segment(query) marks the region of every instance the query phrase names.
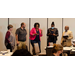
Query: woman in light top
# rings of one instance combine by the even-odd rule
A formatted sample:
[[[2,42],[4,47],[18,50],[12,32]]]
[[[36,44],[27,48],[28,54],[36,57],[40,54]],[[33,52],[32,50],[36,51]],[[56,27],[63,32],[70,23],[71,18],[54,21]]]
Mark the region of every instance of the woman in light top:
[[[9,48],[11,53],[13,49],[14,49],[15,45],[15,38],[13,34],[12,35],[13,26],[12,25],[8,25],[7,29],[8,27],[8,31],[6,32],[5,41],[5,45],[8,50]]]

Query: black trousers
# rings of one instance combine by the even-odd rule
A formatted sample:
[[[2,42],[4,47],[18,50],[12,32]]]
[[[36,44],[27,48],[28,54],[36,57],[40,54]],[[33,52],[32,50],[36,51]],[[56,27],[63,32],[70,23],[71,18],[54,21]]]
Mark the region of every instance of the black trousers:
[[[5,47],[8,49],[10,49],[10,52],[12,52],[12,49],[11,44],[7,43],[9,44]]]

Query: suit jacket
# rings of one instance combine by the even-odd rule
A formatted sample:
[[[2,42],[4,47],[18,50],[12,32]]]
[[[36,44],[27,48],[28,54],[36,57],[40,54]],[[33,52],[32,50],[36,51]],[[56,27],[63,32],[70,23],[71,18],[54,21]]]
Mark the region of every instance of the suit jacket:
[[[61,44],[66,47],[68,47],[72,45],[71,40],[72,38],[73,40],[73,35],[71,31],[69,29],[67,32],[68,38],[67,39],[63,38],[63,37],[65,33],[66,32],[63,32],[61,40]],[[64,41],[65,41],[65,42],[64,43]]]
[[[55,33],[54,41],[56,41],[58,36],[59,36],[58,29],[56,28],[54,28],[54,35]],[[47,30],[48,41],[52,40],[51,39],[51,35],[49,35],[48,36],[49,32],[50,34],[52,29],[50,28]]]
[[[33,40],[36,38],[36,35],[33,35],[36,33],[36,29],[34,28],[32,28],[30,32],[30,39]],[[42,33],[41,35],[41,29],[39,29],[39,36],[41,42]]]

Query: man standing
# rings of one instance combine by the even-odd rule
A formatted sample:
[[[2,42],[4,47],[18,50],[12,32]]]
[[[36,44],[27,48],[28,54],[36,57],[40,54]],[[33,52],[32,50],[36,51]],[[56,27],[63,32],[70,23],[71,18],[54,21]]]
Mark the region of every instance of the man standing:
[[[73,40],[73,35],[71,31],[69,30],[69,26],[65,26],[65,31],[64,31],[62,36],[61,41],[62,46],[66,47],[70,47],[72,45],[71,40],[72,38]]]
[[[16,35],[17,47],[18,50],[22,49],[26,49],[26,37],[27,33],[26,28],[25,30],[26,24],[25,23],[21,23],[21,27],[16,30]]]
[[[47,46],[49,46],[49,43],[52,42],[55,44],[57,40],[58,35],[59,37],[58,30],[59,29],[55,28],[55,26],[54,22],[52,22],[51,26],[52,27],[48,29],[47,32],[48,39],[47,42]]]

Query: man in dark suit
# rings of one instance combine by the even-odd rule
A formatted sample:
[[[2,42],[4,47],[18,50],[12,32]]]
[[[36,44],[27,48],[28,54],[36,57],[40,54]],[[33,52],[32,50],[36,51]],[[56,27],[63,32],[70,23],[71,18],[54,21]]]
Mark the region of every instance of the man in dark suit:
[[[54,21],[53,23],[52,21],[51,28],[50,27],[47,31],[48,40],[47,38],[47,46],[49,46],[49,43],[52,42],[55,44],[57,40],[58,35],[59,37],[58,30],[59,29],[55,28],[55,26]]]

